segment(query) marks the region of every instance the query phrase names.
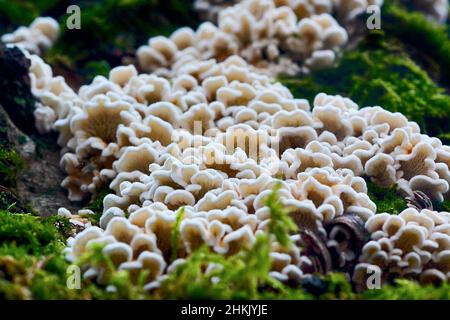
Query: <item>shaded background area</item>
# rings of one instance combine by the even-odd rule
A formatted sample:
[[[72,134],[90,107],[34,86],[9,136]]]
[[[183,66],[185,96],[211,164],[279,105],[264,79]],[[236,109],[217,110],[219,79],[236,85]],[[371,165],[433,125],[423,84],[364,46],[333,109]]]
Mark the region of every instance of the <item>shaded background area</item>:
[[[77,87],[91,80],[96,74],[106,75],[110,68],[124,63],[133,62],[134,54],[137,47],[146,43],[149,37],[159,35],[168,35],[175,30],[183,26],[194,27],[200,22],[192,8],[192,0],[82,0],[78,1],[58,0],[41,0],[37,1],[17,0],[0,0],[0,34],[11,31],[21,25],[29,25],[37,16],[50,16],[59,21],[61,29],[60,37],[51,50],[44,55],[44,59],[54,67],[56,73],[64,75],[72,86]],[[67,8],[75,3],[81,10],[81,30],[70,30],[66,28],[66,21],[69,16],[66,12]]]

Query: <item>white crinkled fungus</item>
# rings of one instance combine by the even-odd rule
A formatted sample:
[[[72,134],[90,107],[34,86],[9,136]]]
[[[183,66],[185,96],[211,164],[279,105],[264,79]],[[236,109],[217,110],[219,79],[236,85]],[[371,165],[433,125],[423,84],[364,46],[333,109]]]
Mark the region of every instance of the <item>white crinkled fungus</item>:
[[[347,33],[323,7],[319,5],[310,15],[304,16],[298,11],[303,11],[295,4],[291,6],[282,5],[272,0],[245,0],[219,11],[217,25],[210,22],[203,22],[196,31],[184,28],[177,31],[168,38],[160,36],[149,39],[148,44],[139,48],[137,54],[140,65],[145,71],[151,71],[163,76],[170,77],[180,69],[189,67],[185,64],[214,58],[221,61],[235,54],[242,57],[259,71],[274,75],[280,73],[294,74],[309,68],[315,69],[329,66],[334,62],[337,52],[347,43],[348,37]]]
[[[5,43],[20,47],[22,49],[38,55],[50,48],[56,40],[59,34],[59,25],[57,21],[50,17],[38,17],[33,21],[29,27],[20,27],[12,33],[6,34],[1,37],[1,41]]]
[[[407,195],[418,189],[437,201],[449,197],[449,150],[437,139],[421,134],[417,124],[409,121],[401,114],[389,112],[379,107],[367,107],[360,109],[351,99],[323,94],[316,95],[312,109],[306,100],[295,99],[287,88],[258,73],[241,58],[233,55],[220,63],[214,60],[194,61],[180,69],[171,69],[175,74],[171,81],[155,75],[137,74],[132,66],[112,69],[109,79],[99,76],[89,85],[83,86],[74,98],[77,102],[66,117],[55,121],[67,124],[54,127],[68,138],[61,164],[68,174],[62,185],[69,190],[69,197],[77,201],[107,184],[115,193],[105,197],[100,225],[105,231],[89,234],[84,231],[75,237],[67,253],[74,260],[89,247],[88,235],[95,241],[123,241],[121,246],[111,244],[108,251],[122,269],[142,270],[145,266],[139,258],[143,252],[153,252],[147,265],[155,267],[155,276],[163,273],[171,255],[171,235],[178,209],[184,207],[185,211],[180,228],[179,258],[183,258],[203,244],[220,254],[231,254],[252,244],[258,232],[265,232],[270,214],[264,200],[280,177],[283,181],[279,196],[283,205],[290,209],[291,216],[301,229],[315,230],[320,234],[327,234],[323,226],[341,215],[356,215],[365,222],[375,217],[376,205],[369,199],[363,174],[384,187],[396,186]],[[273,277],[296,281],[309,272],[314,262],[308,257],[301,258],[301,245],[295,253],[282,253],[275,245]],[[420,228],[413,226],[405,229],[392,244],[409,250],[426,239]],[[422,267],[414,252],[403,258],[417,270]],[[436,256],[436,271],[447,257]],[[438,273],[429,271],[428,280]],[[377,264],[371,260],[360,262]]]
[[[438,283],[450,280],[450,212],[438,212],[425,209],[421,211],[410,208],[405,210],[397,216],[384,213],[373,216],[366,222],[366,226],[371,235],[371,240],[364,247],[354,274],[354,279],[360,287],[365,288],[369,268],[378,269],[384,281],[393,276],[410,277],[418,279],[421,283]]]
[[[315,14],[327,13],[335,15],[339,21],[345,25],[354,20],[358,17],[365,13],[370,6],[376,6],[381,7],[385,0],[273,0],[276,7],[285,6],[291,8],[298,18],[308,17]],[[428,18],[443,23],[448,19],[449,4],[448,0],[402,0],[406,3],[412,3],[415,9],[422,11]],[[194,4],[194,8],[203,20],[217,22],[220,11],[243,1],[237,0],[195,0]]]
[[[399,113],[390,112],[378,106],[361,108],[349,98],[318,93],[311,107],[307,100],[295,98],[287,88],[272,78],[279,73],[295,73],[330,66],[348,39],[348,35],[331,14],[335,14],[339,21],[351,20],[365,11],[368,5],[381,5],[383,1],[327,0],[245,0],[219,11],[216,25],[206,21],[195,30],[181,28],[168,37],[154,37],[136,52],[142,69],[149,73],[139,73],[133,65],[112,68],[108,77],[98,76],[75,92],[36,54],[55,40],[57,29],[50,20],[38,20],[29,28],[4,37],[6,42],[23,43],[31,62],[30,73],[32,92],[38,99],[35,112],[36,126],[41,133],[57,130],[62,149],[61,166],[67,174],[61,185],[67,189],[70,200],[83,200],[107,185],[113,192],[105,197],[99,227],[91,225],[80,218],[93,212],[82,210],[75,216],[63,208],[57,212],[82,227],[82,231],[68,241],[67,258],[74,261],[96,244],[104,244],[103,252],[119,270],[127,270],[136,277],[141,270],[148,270],[145,289],[150,290],[197,248],[204,246],[219,254],[230,255],[253,244],[258,234],[267,231],[270,215],[265,199],[281,179],[279,198],[300,230],[312,231],[327,241],[326,246],[341,250],[336,235],[340,232],[350,239],[344,226],[329,230],[330,222],[346,218],[361,222],[371,235],[358,258],[350,248],[342,248],[338,262],[357,261],[353,276],[354,282],[363,287],[367,269],[377,270],[384,276],[391,274],[416,278],[425,283],[444,281],[450,276],[450,213],[408,208],[397,216],[384,213],[376,215],[376,207],[367,194],[366,177],[381,187],[394,187],[409,197],[419,190],[432,200],[450,199],[450,148],[437,139],[420,133],[419,126]],[[317,271],[317,259],[308,252],[301,234],[291,235],[294,245],[288,249],[272,242],[272,277],[284,281],[300,281],[305,275]],[[84,277],[105,281],[102,267],[84,266]],[[179,229],[177,252],[172,252],[173,228],[177,225]],[[26,47],[30,32],[41,33],[32,47]],[[330,263],[324,255],[322,271],[327,272]],[[183,206],[184,212],[180,223],[176,224],[177,214]],[[205,6],[209,1],[197,1],[197,7]]]

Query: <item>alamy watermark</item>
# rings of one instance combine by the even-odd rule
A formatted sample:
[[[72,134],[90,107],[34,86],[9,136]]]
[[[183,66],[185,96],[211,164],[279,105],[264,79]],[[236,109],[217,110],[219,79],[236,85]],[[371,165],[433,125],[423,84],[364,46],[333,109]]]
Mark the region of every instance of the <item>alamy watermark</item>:
[[[371,290],[374,289],[381,289],[381,271],[378,267],[374,266],[368,266],[366,272],[368,276],[366,281],[366,285],[367,289]]]
[[[69,15],[66,21],[66,25],[67,29],[72,30],[81,30],[81,8],[77,5],[70,5],[65,12]],[[366,22],[366,25],[369,30],[377,30],[381,29],[381,10],[380,6],[376,5],[370,5],[366,8],[366,12],[369,16]]]
[[[79,6],[77,5],[71,5],[67,8],[66,13],[70,15],[69,16],[66,21],[66,25],[67,29],[72,30],[77,29],[75,30],[80,30],[81,28],[81,10]]]
[[[71,265],[66,269],[67,281],[66,279],[66,284],[67,288],[73,290],[77,290],[81,289],[81,270],[79,266],[77,265]]]
[[[366,25],[369,30],[380,30],[381,28],[381,10],[380,6],[376,5],[371,5],[367,7],[366,12],[369,16],[366,22]]]
[[[71,290],[81,290],[81,284],[82,280],[80,267],[77,265],[70,265],[66,270],[67,279],[66,284],[67,288]],[[381,289],[382,286],[381,281],[381,270],[376,266],[371,266],[369,265],[366,270],[367,279],[366,280],[366,287],[368,290]]]

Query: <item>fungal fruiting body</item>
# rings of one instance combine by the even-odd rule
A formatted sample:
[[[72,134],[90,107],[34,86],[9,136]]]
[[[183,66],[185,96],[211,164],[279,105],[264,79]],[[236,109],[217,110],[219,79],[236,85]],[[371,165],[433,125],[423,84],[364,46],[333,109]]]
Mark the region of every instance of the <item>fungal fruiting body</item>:
[[[317,68],[329,66],[335,61],[335,56],[348,40],[347,32],[336,21],[329,13],[316,13],[306,17],[298,17],[294,10],[288,6],[277,6],[277,2],[270,0],[244,0],[219,12],[217,25],[210,22],[204,22],[194,31],[188,28],[184,28],[175,32],[168,38],[160,36],[149,39],[148,44],[139,48],[137,54],[141,68],[165,76],[173,76],[174,71],[196,61],[201,61],[214,58],[219,61],[236,54],[242,57],[260,72],[276,75],[280,73],[295,74],[301,71],[306,71],[313,67]]]
[[[418,125],[399,113],[390,112],[378,106],[361,108],[349,98],[318,93],[311,106],[307,100],[294,98],[291,91],[273,78],[279,74],[304,72],[332,65],[348,38],[347,32],[337,21],[356,19],[369,5],[381,5],[383,1],[292,1],[246,0],[219,11],[216,25],[206,21],[195,31],[184,27],[168,37],[155,37],[136,51],[142,74],[132,65],[114,67],[107,76],[98,76],[75,92],[36,54],[42,45],[22,46],[31,62],[30,73],[32,92],[38,99],[35,111],[36,128],[42,133],[56,130],[62,155],[60,165],[67,174],[61,185],[67,189],[69,200],[85,200],[107,185],[113,192],[104,198],[102,215],[97,227],[82,219],[93,212],[83,210],[74,215],[62,208],[58,213],[75,221],[81,230],[68,241],[67,258],[75,262],[96,244],[103,244],[103,252],[119,270],[128,270],[133,276],[148,270],[144,285],[150,291],[197,249],[204,246],[217,253],[228,256],[253,245],[258,234],[267,232],[272,212],[265,201],[279,183],[278,198],[300,230],[290,236],[293,244],[288,249],[271,238],[272,276],[281,281],[299,283],[308,274],[343,271],[360,287],[368,268],[377,268],[387,282],[389,275],[414,278],[425,283],[449,280],[449,213],[433,211],[430,203],[450,198],[450,148],[437,139],[421,133]],[[407,209],[397,216],[388,213],[376,214],[377,207],[369,198],[365,177],[381,187],[394,187],[406,197],[422,197],[411,202],[417,207]],[[54,39],[52,22],[35,22],[30,28],[5,37],[8,42],[21,43],[20,33],[39,32],[50,40]],[[83,265],[84,277],[106,282],[103,266]],[[179,236],[175,251],[172,235],[176,227]]]
[[[136,242],[145,244],[158,260],[158,271],[171,264],[171,236],[178,210],[183,206],[184,214],[179,228],[180,236],[177,257],[183,259],[204,244],[217,253],[228,255],[251,245],[259,232],[266,232],[271,213],[264,201],[278,181],[282,180],[279,198],[299,228],[315,235],[292,235],[295,246],[287,252],[277,243],[273,242],[273,276],[284,281],[300,281],[304,275],[319,271],[343,270],[352,274],[352,266],[357,265],[360,251],[365,255],[364,239],[356,227],[344,232],[349,224],[363,225],[375,216],[376,206],[367,195],[366,181],[360,176],[367,176],[382,187],[398,186],[398,191],[410,196],[417,189],[436,201],[448,197],[448,175],[447,148],[437,139],[421,134],[416,123],[408,121],[403,115],[387,111],[379,107],[360,108],[348,98],[318,94],[311,109],[307,101],[293,98],[288,90],[268,77],[257,73],[241,58],[233,56],[220,63],[212,60],[190,64],[190,69],[178,70],[172,81],[153,75],[137,74],[132,66],[113,69],[108,79],[100,77],[81,89],[79,95],[84,102],[77,115],[68,118],[71,135],[62,161],[69,175],[63,183],[70,191],[69,195],[82,197],[98,188],[98,183],[107,184],[114,192],[104,198],[104,210],[99,227],[90,227],[75,237],[67,252],[70,259],[77,259],[93,243],[106,241],[114,249],[120,241],[120,248],[128,253],[117,266],[138,268],[141,251],[135,252]],[[325,246],[319,253],[308,249],[311,240]],[[316,259],[327,255],[337,257],[327,266],[325,258]],[[95,118],[108,119],[108,129]],[[336,236],[339,232],[350,236],[345,241]],[[354,236],[361,242],[361,246],[353,247]]]
[[[17,46],[31,53],[40,54],[51,47],[58,37],[59,31],[59,24],[52,17],[39,17],[34,20],[29,27],[20,27],[12,33],[5,34],[1,37],[1,41],[7,44]]]
[[[368,11],[373,6],[381,7],[385,0],[277,0],[273,2],[277,8],[283,6],[291,8],[299,18],[307,17],[316,14],[326,13],[335,15],[339,21],[344,24],[350,23]],[[448,17],[449,4],[447,0],[403,0],[404,4],[411,5],[416,9],[422,11],[429,19],[444,23]],[[244,1],[236,0],[196,0],[194,3],[194,8],[203,20],[217,22],[220,11]]]
[[[373,216],[366,222],[366,227],[371,235],[370,241],[365,244],[360,257],[360,263],[355,267],[354,281],[364,289],[366,285],[365,278],[367,269],[378,270],[385,281],[390,277],[397,277],[414,278],[425,284],[437,284],[447,281],[450,277],[450,212],[438,212],[425,209],[420,211],[410,208],[403,211],[397,216],[384,213]]]

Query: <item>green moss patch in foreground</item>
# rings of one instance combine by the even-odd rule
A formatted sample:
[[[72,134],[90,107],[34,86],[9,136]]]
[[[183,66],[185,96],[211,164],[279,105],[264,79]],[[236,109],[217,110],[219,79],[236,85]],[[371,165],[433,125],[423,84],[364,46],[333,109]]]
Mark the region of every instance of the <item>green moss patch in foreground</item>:
[[[100,218],[103,212],[103,201],[106,196],[111,193],[113,193],[113,191],[107,187],[105,187],[100,190],[97,193],[89,202],[84,208],[93,211],[93,214],[86,215],[86,219],[87,218],[91,221],[92,225],[98,225],[100,220]]]
[[[36,1],[30,0],[20,1],[0,0],[0,21],[4,21],[5,25],[4,27],[8,26],[11,24],[17,24],[26,25],[30,24],[32,20],[46,12],[52,7],[65,1],[61,0],[42,0]]]
[[[450,300],[450,283],[443,283],[439,288],[431,285],[426,286],[422,286],[415,282],[404,279],[397,279],[395,285],[390,286],[386,286],[380,289],[371,290],[367,290],[362,296],[363,299],[374,300]]]
[[[32,215],[14,214],[4,210],[0,212],[0,298],[13,299],[185,299],[369,299],[449,299],[449,283],[438,287],[423,287],[411,281],[400,279],[392,286],[386,286],[378,290],[370,290],[361,294],[353,292],[352,287],[343,274],[333,273],[320,277],[314,276],[303,282],[301,286],[291,287],[284,285],[268,276],[271,265],[270,256],[270,237],[288,246],[290,242],[287,233],[293,230],[291,221],[287,214],[279,205],[275,191],[268,199],[267,205],[271,208],[271,216],[275,221],[270,225],[268,234],[258,236],[253,247],[242,250],[234,255],[227,257],[214,253],[204,247],[197,250],[165,280],[159,288],[149,293],[142,289],[148,273],[142,272],[137,279],[124,271],[117,271],[110,260],[102,252],[102,246],[95,246],[80,259],[79,265],[89,264],[93,266],[105,266],[107,282],[102,286],[87,280],[82,280],[80,289],[68,289],[67,284],[69,263],[64,259],[63,249],[66,239],[64,235],[69,227],[67,219],[55,217],[45,219]],[[220,265],[214,270],[205,274],[205,266],[211,262]]]
[[[55,223],[59,220],[63,222],[62,218],[56,217],[45,219],[39,217],[31,214],[16,214],[3,210],[0,213],[0,243],[4,246],[12,245],[20,248],[24,252],[28,254],[37,256],[57,252],[64,244]]]

